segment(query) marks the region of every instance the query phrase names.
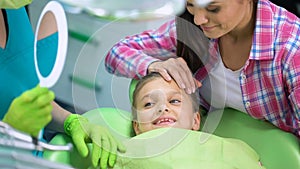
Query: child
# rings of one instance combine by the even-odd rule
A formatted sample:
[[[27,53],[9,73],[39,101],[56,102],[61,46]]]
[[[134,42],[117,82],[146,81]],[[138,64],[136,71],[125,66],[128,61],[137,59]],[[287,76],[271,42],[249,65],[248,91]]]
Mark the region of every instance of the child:
[[[133,94],[132,111],[134,119],[133,126],[136,134],[140,134],[157,128],[166,127],[172,127],[195,130],[199,130],[200,126],[200,118],[198,100],[196,93],[188,95],[180,89],[174,81],[167,82],[157,73],[152,73],[145,77],[139,81]]]
[[[187,94],[184,89],[180,89],[174,80],[168,81],[164,80],[158,73],[151,73],[144,77],[137,84],[133,96],[132,108],[133,118],[133,127],[137,136],[130,139],[125,144],[127,148],[127,153],[119,155],[115,168],[170,168],[205,168],[209,169],[232,168],[252,169],[257,168],[265,168],[260,165],[258,154],[245,143],[239,140],[227,138],[223,138],[206,133],[198,131],[200,127],[200,120],[199,107],[196,94]],[[201,141],[202,136],[209,139]]]

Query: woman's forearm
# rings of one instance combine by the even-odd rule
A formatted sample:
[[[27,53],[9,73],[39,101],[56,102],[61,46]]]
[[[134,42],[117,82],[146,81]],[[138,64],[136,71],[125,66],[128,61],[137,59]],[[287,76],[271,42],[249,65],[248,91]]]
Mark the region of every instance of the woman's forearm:
[[[71,114],[72,113],[68,111],[59,106],[58,104],[53,101],[52,103],[53,107],[52,116],[52,120],[47,126],[47,128],[58,132],[64,132],[64,122],[67,117],[67,116]]]

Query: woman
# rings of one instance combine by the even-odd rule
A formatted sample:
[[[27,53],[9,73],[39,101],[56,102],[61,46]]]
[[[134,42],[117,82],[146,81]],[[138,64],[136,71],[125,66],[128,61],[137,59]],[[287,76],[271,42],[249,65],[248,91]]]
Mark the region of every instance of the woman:
[[[300,41],[299,37],[300,31],[300,19],[293,14],[267,0],[213,0],[205,7],[199,6],[195,0],[187,0],[187,13],[181,15],[185,20],[178,18],[166,23],[156,30],[146,31],[139,35],[128,37],[118,43],[111,49],[106,58],[106,65],[109,72],[134,78],[139,78],[151,72],[158,72],[167,80],[174,78],[178,85],[188,93],[192,93],[199,86],[199,81],[203,84],[200,89],[201,105],[208,110],[216,108],[231,107],[248,114],[254,118],[265,119],[281,129],[295,134],[300,138],[300,101],[299,88],[300,80],[299,76],[300,70]],[[206,50],[202,34],[207,37],[209,51]],[[189,22],[193,22],[194,26],[189,26]],[[191,31],[187,31],[185,27],[189,27]]]

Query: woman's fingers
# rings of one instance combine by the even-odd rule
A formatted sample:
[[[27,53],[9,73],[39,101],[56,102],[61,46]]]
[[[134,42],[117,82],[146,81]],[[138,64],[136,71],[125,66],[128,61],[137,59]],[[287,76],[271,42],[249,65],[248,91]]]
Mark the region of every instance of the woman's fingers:
[[[149,65],[148,72],[149,73],[156,72],[160,74],[166,81],[168,81],[172,80],[171,76],[169,74],[167,69],[165,69],[165,64],[167,64],[162,62],[164,61],[159,61],[157,62],[153,62],[153,63]],[[168,67],[167,65],[166,68]]]
[[[195,92],[196,88],[198,88],[200,84],[199,83],[201,82],[196,81],[193,76],[192,73],[183,58],[179,57],[177,58],[171,58],[167,60],[163,61],[158,61],[153,63],[149,65],[148,71],[149,73],[154,72],[156,72],[160,74],[166,81],[170,81],[172,76],[174,80],[178,85],[178,86],[186,91],[186,93],[190,94]]]

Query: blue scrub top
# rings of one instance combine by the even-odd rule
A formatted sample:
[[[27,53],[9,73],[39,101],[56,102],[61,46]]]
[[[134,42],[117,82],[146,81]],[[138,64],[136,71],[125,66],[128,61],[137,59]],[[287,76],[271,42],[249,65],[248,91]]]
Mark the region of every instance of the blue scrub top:
[[[0,86],[0,119],[2,119],[7,111],[11,103],[16,97],[20,96],[23,92],[36,86],[39,82],[35,69],[34,60],[34,35],[30,21],[26,12],[25,8],[16,9],[6,10],[7,15],[7,19],[9,32],[5,48],[0,48],[0,75],[1,79]],[[58,37],[56,33],[38,42],[38,50],[43,56],[38,58],[41,72],[44,75],[49,73],[55,60],[55,57],[53,57],[57,50],[57,43]]]

